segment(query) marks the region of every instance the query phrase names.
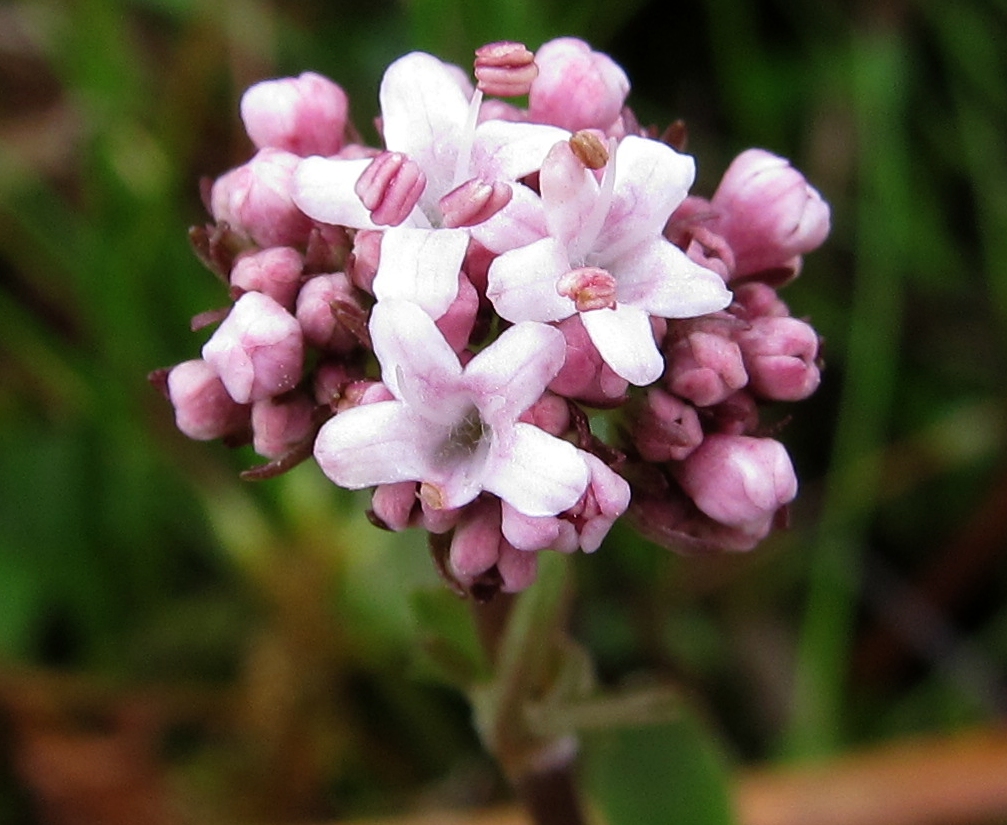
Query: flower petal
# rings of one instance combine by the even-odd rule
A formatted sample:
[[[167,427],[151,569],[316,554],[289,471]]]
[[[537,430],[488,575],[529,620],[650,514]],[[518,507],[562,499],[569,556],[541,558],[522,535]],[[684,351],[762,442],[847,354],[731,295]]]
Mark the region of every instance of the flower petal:
[[[595,247],[609,261],[648,236],[660,236],[669,216],[686,197],[695,177],[695,164],[692,156],[681,154],[663,143],[630,135],[620,141],[615,158],[615,179],[611,206]]]
[[[497,495],[521,513],[531,516],[543,516],[554,515],[573,506],[579,499],[586,488],[589,476],[586,464],[572,444],[554,437],[532,425],[518,422],[506,438],[495,439],[483,482],[485,489]]]
[[[512,196],[510,202],[495,215],[488,220],[470,228],[472,237],[492,252],[499,254],[534,242],[549,235],[546,225],[544,209],[540,198],[530,189],[522,184],[511,183]]]
[[[568,317],[576,311],[572,300],[559,294],[556,287],[557,280],[571,268],[563,245],[549,236],[523,247],[508,251],[496,258],[490,266],[488,274],[487,296],[502,317],[511,321],[555,321]]]
[[[613,309],[599,309],[579,314],[592,341],[605,361],[614,372],[634,385],[645,386],[654,382],[663,372],[665,364],[655,342],[648,314],[643,309],[620,303]]]
[[[377,303],[371,312],[370,329],[374,350],[382,369],[382,380],[396,398],[409,403],[414,410],[428,419],[448,425],[462,417],[468,399],[460,397],[461,367],[457,356],[427,313],[416,304],[403,300],[389,299]]]
[[[546,210],[546,219],[551,235],[569,249],[585,252],[592,248],[595,240],[593,236],[597,225],[593,219],[599,203],[599,185],[594,176],[574,154],[567,141],[555,145],[543,163],[540,175],[540,191]],[[586,229],[592,237],[582,237]]]
[[[338,414],[323,425],[315,441],[314,455],[323,472],[337,485],[350,489],[359,489],[380,484],[421,480],[429,475],[426,456],[430,455],[444,436],[444,429],[416,414],[400,401],[383,401],[352,408]]]
[[[354,188],[358,179],[371,162],[370,158],[347,160],[314,156],[303,160],[298,165],[293,178],[293,201],[300,210],[315,220],[325,223],[363,229],[378,228],[371,220],[369,211],[361,201]]]
[[[450,190],[460,139],[464,139],[464,128],[468,114],[471,89],[466,89],[462,77],[457,69],[426,53],[412,52],[393,62],[385,72],[379,93],[382,116],[382,130],[386,146],[391,151],[403,152],[417,162],[427,176],[428,186],[421,201],[434,203]]]
[[[554,126],[498,120],[489,120],[476,127],[472,156],[472,174],[488,181],[502,179],[514,181],[540,169],[547,154],[554,145],[569,138],[571,133]]]
[[[731,302],[732,294],[718,274],[697,264],[688,258],[684,252],[663,238],[656,237],[631,250],[611,265],[611,270],[617,281],[617,298],[619,302],[642,308],[652,315],[667,318],[682,318],[695,317],[722,309]]]
[[[463,229],[445,229],[431,230],[400,226],[387,229],[383,232],[378,269],[373,282],[374,295],[381,301],[391,299],[403,299],[417,304],[433,318],[440,318],[458,295],[458,277],[468,244],[468,233]]]
[[[465,380],[487,424],[492,428],[499,421],[512,422],[541,397],[548,383],[556,376],[564,362],[566,346],[563,334],[557,329],[541,323],[523,322],[506,330],[495,342],[477,355],[465,368]]]

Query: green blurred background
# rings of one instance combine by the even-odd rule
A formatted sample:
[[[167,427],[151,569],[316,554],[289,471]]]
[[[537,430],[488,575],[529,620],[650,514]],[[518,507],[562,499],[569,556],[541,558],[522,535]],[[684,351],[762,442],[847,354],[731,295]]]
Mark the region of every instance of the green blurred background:
[[[622,63],[634,84],[630,100],[643,124],[685,119],[699,170],[695,192],[709,195],[733,155],[755,144],[791,158],[833,205],[833,235],[783,295],[797,316],[809,316],[824,337],[827,368],[818,396],[795,407],[780,437],[790,446],[803,484],[790,529],[744,557],[683,559],[616,529],[603,549],[574,563],[580,591],[571,624],[609,686],[643,679],[685,691],[730,766],[811,758],[890,738],[1000,720],[1007,704],[1007,238],[1007,4],[1001,0],[788,3],[784,1],[432,0],[349,2],[238,0],[32,0],[0,4],[0,805],[0,823],[59,821],[61,788],[102,785],[86,771],[112,771],[122,781],[108,823],[133,794],[225,821],[282,821],[494,802],[504,793],[495,769],[478,750],[465,703],[423,667],[414,592],[438,586],[420,534],[385,534],[367,525],[361,499],[335,490],[311,464],[264,484],[241,483],[236,473],[256,460],[250,451],[189,442],[174,429],[170,407],[145,382],[148,371],[194,357],[206,336],[188,332],[191,315],[227,303],[224,290],[190,253],[185,230],[205,220],[198,185],[251,155],[236,109],[242,89],[262,78],[315,70],[345,85],[356,124],[372,139],[380,74],[392,58],[417,47],[467,66],[477,44],[519,38],[533,48],[555,35],[581,35]]]

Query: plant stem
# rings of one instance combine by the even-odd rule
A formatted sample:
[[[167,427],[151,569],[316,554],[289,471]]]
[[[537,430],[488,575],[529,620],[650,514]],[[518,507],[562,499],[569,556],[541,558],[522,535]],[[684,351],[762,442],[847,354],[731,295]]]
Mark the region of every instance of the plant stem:
[[[583,825],[586,821],[582,813],[576,791],[573,773],[573,759],[541,770],[528,771],[522,776],[512,780],[516,793],[536,825]]]
[[[481,729],[484,745],[497,761],[535,825],[583,825],[586,821],[581,811],[574,780],[575,745],[572,737],[542,739],[529,729],[523,714],[524,705],[540,687],[533,663],[537,651],[515,657],[515,616],[518,600],[508,594],[498,594],[486,603],[473,602],[473,612],[480,640],[493,669],[494,683],[490,690],[493,697],[490,723]],[[535,639],[536,646],[549,648],[553,635],[551,625],[557,614],[546,610],[547,615],[533,623],[543,636]],[[526,609],[523,617],[526,621],[530,618]]]

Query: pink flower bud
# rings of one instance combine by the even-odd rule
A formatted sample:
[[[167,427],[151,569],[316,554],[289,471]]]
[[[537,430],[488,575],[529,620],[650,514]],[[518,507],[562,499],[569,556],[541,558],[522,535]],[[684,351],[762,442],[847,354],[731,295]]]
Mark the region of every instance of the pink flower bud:
[[[791,315],[785,302],[781,300],[773,287],[760,281],[751,281],[732,286],[734,300],[730,308],[730,312],[737,317],[750,321],[760,317],[773,316],[782,317]]]
[[[347,273],[355,286],[373,296],[373,282],[379,265],[381,243],[383,232],[379,230],[361,230],[356,233],[353,244],[353,249],[347,267]]]
[[[797,490],[797,479],[785,447],[774,439],[712,434],[706,437],[701,445],[678,466],[677,478],[682,487],[701,511],[722,524],[736,527],[764,522],[795,497]]]
[[[363,312],[348,277],[343,273],[331,273],[316,276],[307,281],[301,289],[296,302],[296,316],[308,344],[321,350],[329,352],[349,353],[357,346],[357,339],[338,318],[335,309],[340,302]]]
[[[750,378],[750,385],[753,391],[769,400],[796,401],[810,396],[820,384],[820,371],[817,365],[819,338],[811,325],[795,318],[770,316],[755,319],[750,327],[737,335]]]
[[[579,315],[574,315],[557,324],[566,339],[567,350],[563,367],[547,388],[556,394],[599,406],[616,406],[624,400],[629,383],[614,373],[601,357],[584,328]]]
[[[399,152],[383,152],[375,157],[366,168],[355,185],[355,192],[370,212],[373,223],[380,225],[398,226],[406,219],[415,207],[426,186],[426,177],[416,162]]]
[[[554,394],[547,392],[540,398],[520,416],[519,421],[532,424],[554,436],[561,437],[569,430],[571,423],[570,409],[566,400]]]
[[[472,178],[441,197],[439,207],[442,213],[442,225],[447,228],[468,227],[477,225],[486,221],[506,206],[512,198],[512,189],[505,181],[485,182],[477,178]]]
[[[455,352],[459,352],[467,347],[474,327],[479,307],[479,295],[475,288],[462,272],[459,276],[459,286],[457,295],[448,308],[444,315],[435,320],[435,324]]]
[[[230,312],[203,348],[202,356],[217,372],[231,397],[241,404],[253,402],[291,390],[300,380],[303,361],[303,340],[300,326],[292,315],[270,297],[256,292],[248,292],[239,298]]]
[[[503,540],[501,534],[499,504],[494,501],[478,500],[467,507],[452,537],[448,559],[450,572],[463,586],[468,587],[496,564],[500,556],[500,546]]]
[[[703,225],[697,225],[692,232],[692,239],[686,250],[688,258],[703,267],[716,272],[727,282],[733,277],[736,266],[734,253],[730,246],[724,238]]]
[[[259,82],[247,89],[241,99],[240,110],[246,131],[257,148],[278,148],[303,157],[314,155],[334,155],[342,146],[347,117],[348,99],[341,86],[322,76],[308,71],[296,78],[291,77]]]
[[[529,117],[531,121],[559,126],[573,132],[583,129],[597,128],[604,131],[618,119],[630,87],[628,79],[622,69],[607,55],[592,51],[588,44],[578,39],[566,37],[550,41],[541,46],[534,57],[540,71],[529,90]]]
[[[604,308],[614,309],[616,305],[616,280],[610,273],[597,267],[588,266],[574,269],[561,276],[556,286],[557,292],[573,301],[578,312],[583,312]]]
[[[537,553],[518,550],[504,539],[500,546],[500,553],[496,566],[502,583],[500,589],[506,593],[518,593],[530,587],[536,581],[538,561]]]
[[[660,545],[684,555],[694,555],[721,552],[740,552],[750,550],[769,534],[776,521],[770,517],[740,526],[728,526],[712,519],[703,513],[677,488],[670,488],[659,494],[635,491],[628,514],[635,527],[642,535]]]
[[[683,460],[703,441],[703,430],[695,408],[676,397],[658,388],[652,388],[648,393],[642,406],[632,425],[632,440],[644,461],[658,463]]]
[[[538,76],[538,68],[534,62],[535,56],[521,43],[503,41],[484,45],[475,51],[474,71],[477,81],[477,88],[486,94],[502,97],[514,97],[528,94],[532,81]]]
[[[293,154],[279,149],[267,148],[261,150],[247,163],[224,174],[213,183],[210,196],[211,213],[216,221],[225,222],[236,231],[246,235],[261,247],[282,246],[301,246],[306,243],[313,225],[312,221],[295,206],[291,194],[292,175],[301,158]]]
[[[176,425],[182,433],[194,440],[211,440],[236,433],[247,427],[249,420],[249,408],[236,402],[230,397],[215,370],[205,361],[196,359],[184,362],[171,369],[167,376],[167,394],[174,408]]]
[[[255,402],[252,406],[251,420],[253,435],[253,447],[258,455],[271,459],[277,459],[287,453],[290,449],[310,436],[315,425],[313,419],[315,404],[309,396],[299,392],[294,394],[288,394],[279,399],[270,397]]]
[[[739,346],[730,338],[730,329],[723,324],[695,322],[681,324],[683,332],[675,336],[667,349],[666,387],[672,392],[700,407],[706,407],[720,402],[737,390],[745,386],[748,380]]]
[[[796,270],[798,256],[817,248],[828,235],[830,227],[830,209],[820,195],[787,160],[760,149],[748,149],[735,158],[725,173],[711,202],[717,213],[710,227],[726,239],[735,254],[735,276],[739,277],[779,268]]]
[[[579,542],[583,552],[591,553],[598,549],[613,524],[628,508],[631,495],[628,483],[598,458],[590,453],[582,452],[590,472],[590,479],[588,487],[580,502],[562,516],[574,524],[580,537]]]
[[[380,524],[390,530],[398,532],[410,527],[417,504],[417,483],[410,481],[378,485],[375,489],[372,498],[372,520],[377,519]]]
[[[556,516],[533,517],[523,514],[503,502],[501,507],[502,511],[501,529],[504,537],[513,547],[523,552],[532,552],[549,549],[570,554],[578,549],[579,539],[577,531],[573,523]]]
[[[268,295],[288,310],[293,308],[295,299],[300,288],[300,281],[303,269],[303,258],[298,251],[290,247],[272,247],[238,257],[230,274],[230,284],[242,292],[255,291]]]

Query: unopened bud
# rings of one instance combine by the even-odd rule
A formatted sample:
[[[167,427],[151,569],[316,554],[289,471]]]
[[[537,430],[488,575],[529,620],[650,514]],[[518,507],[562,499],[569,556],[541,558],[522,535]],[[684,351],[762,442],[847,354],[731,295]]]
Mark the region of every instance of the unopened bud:
[[[661,463],[673,460],[680,461],[689,455],[703,440],[703,430],[696,409],[678,398],[658,388],[651,388],[632,426],[632,440],[644,461]]]
[[[593,51],[586,42],[566,36],[543,44],[534,57],[540,73],[533,82],[529,94],[529,119],[533,122],[551,124],[573,131],[590,128],[607,130],[620,116],[630,85],[625,72],[607,55]]]
[[[310,436],[315,426],[313,419],[315,406],[313,400],[307,395],[299,392],[285,395],[280,399],[271,397],[255,402],[252,407],[251,420],[253,435],[253,447],[258,455],[271,459],[279,458],[291,450],[297,444]]]
[[[275,148],[263,148],[249,162],[224,174],[213,183],[210,196],[211,212],[216,222],[225,222],[234,230],[246,236],[260,246],[300,246],[306,243],[314,223],[295,206],[292,196],[292,184],[295,168],[301,160],[297,155]]]
[[[230,284],[242,292],[255,291],[267,295],[288,310],[293,308],[295,299],[300,288],[300,280],[303,269],[303,258],[295,248],[282,246],[273,247],[239,257],[236,261],[230,275]]]
[[[718,214],[710,227],[726,239],[735,253],[737,277],[783,268],[795,273],[799,265],[799,256],[818,247],[828,235],[830,227],[830,209],[820,195],[787,160],[760,149],[749,149],[737,156],[727,169],[711,201]]]
[[[784,446],[774,439],[712,434],[679,466],[678,481],[700,510],[720,523],[732,526],[760,523],[773,517],[776,511],[794,498],[797,491],[797,481],[792,464]]]
[[[318,74],[307,72],[295,77],[263,81],[252,86],[242,96],[240,106],[241,116],[249,137],[258,148],[272,147],[282,149],[304,157],[312,155],[333,155],[341,149],[346,124],[348,104],[347,95],[339,85]]]
[[[249,408],[236,402],[231,398],[214,369],[205,361],[196,359],[181,363],[168,372],[166,380],[166,391],[175,411],[176,426],[185,435],[195,440],[213,440],[239,431],[247,426],[249,419]]]
[[[258,292],[249,292],[240,297],[229,314],[204,346],[202,352],[204,359],[213,366],[233,399],[242,405],[290,390],[299,382],[303,364],[303,339],[301,328],[296,319],[273,299]]]
[[[791,317],[768,316],[754,320],[751,327],[739,333],[737,337],[749,375],[752,390],[765,398],[784,401],[798,401],[810,396],[820,384],[820,371],[817,365],[819,338],[813,328],[805,322]]]
[[[709,324],[688,331],[676,339],[667,350],[668,364],[665,375],[666,386],[671,392],[688,400],[699,407],[707,407],[721,402],[737,390],[745,386],[748,379],[739,345],[730,336],[730,330],[725,326]]]

